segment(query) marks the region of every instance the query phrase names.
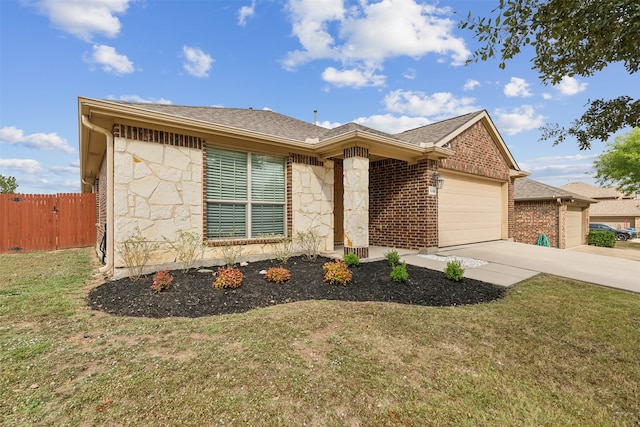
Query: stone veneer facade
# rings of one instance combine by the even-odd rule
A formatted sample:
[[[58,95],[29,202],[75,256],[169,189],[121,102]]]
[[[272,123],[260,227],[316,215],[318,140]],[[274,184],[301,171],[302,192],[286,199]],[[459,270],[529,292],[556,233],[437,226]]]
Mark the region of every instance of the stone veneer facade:
[[[369,156],[367,148],[357,147],[344,148],[343,172],[344,176],[343,180],[344,186],[343,198],[344,216],[344,254],[353,253],[360,258],[367,258],[369,246]]]
[[[156,250],[148,264],[150,272],[175,264],[175,255],[165,240],[176,241],[180,231],[193,232],[203,235],[206,224],[204,196],[204,166],[206,155],[206,141],[200,138],[120,125],[114,125],[114,177],[115,265],[114,278],[123,277],[127,272],[121,256],[117,248],[138,229],[146,240],[160,244],[160,249]],[[317,158],[291,153],[287,162],[287,202],[286,229],[291,238],[299,231],[315,230],[320,238],[320,252],[333,251],[333,196],[334,176],[332,160],[321,162]],[[246,239],[233,242],[242,246],[241,257],[267,256],[273,252],[273,239]],[[96,187],[98,194],[98,216],[99,230],[103,230],[106,222],[106,160],[101,167],[100,178]],[[210,241],[205,249],[203,260],[216,263],[222,260],[222,242]]]

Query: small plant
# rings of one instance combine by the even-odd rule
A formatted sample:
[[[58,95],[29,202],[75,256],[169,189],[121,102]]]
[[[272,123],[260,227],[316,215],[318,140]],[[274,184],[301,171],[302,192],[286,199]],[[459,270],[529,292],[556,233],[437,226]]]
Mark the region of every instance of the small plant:
[[[348,269],[347,265],[342,261],[337,259],[333,262],[328,262],[323,265],[324,277],[324,281],[333,284],[341,284],[345,286],[351,281],[352,277],[352,273]]]
[[[293,243],[291,239],[284,236],[274,236],[278,240],[273,245],[274,254],[276,259],[284,265],[291,257],[293,253]]]
[[[230,288],[234,289],[239,287],[241,285],[244,278],[244,274],[238,269],[231,267],[219,267],[217,271],[214,275],[216,279],[213,285],[216,289]]]
[[[237,258],[242,252],[242,246],[234,244],[232,240],[228,240],[222,243],[221,250],[222,256],[224,260],[226,268],[232,268],[236,263]]]
[[[204,247],[201,235],[195,232],[179,231],[177,242],[172,242],[163,236],[163,238],[171,247],[176,253],[176,260],[181,263],[182,272],[187,272],[194,265],[195,261],[203,255],[204,251]]]
[[[615,247],[616,241],[616,237],[615,232],[607,230],[590,230],[588,237],[588,244],[601,247]]]
[[[265,277],[267,281],[279,284],[283,283],[291,279],[291,275],[290,271],[283,267],[272,267],[267,270]]]
[[[400,257],[397,251],[395,250],[390,250],[384,253],[384,258],[388,261],[389,265],[393,268],[400,264]]]
[[[460,260],[451,260],[453,261],[448,261],[444,272],[447,278],[454,281],[459,282],[463,279],[464,275],[464,269]]]
[[[355,253],[349,253],[345,255],[344,255],[343,259],[345,263],[348,267],[354,267],[359,265],[360,261],[358,257]]]
[[[158,249],[159,245],[156,243],[148,241],[143,237],[138,227],[135,228],[136,232],[128,237],[128,238],[118,245],[117,247],[129,272],[129,276],[132,281],[137,281],[142,275],[144,268],[154,251]]]
[[[169,289],[170,285],[174,278],[169,272],[169,271],[165,269],[157,272],[154,276],[153,283],[151,287],[156,293],[158,293]]]
[[[300,246],[307,260],[312,261],[316,260],[319,252],[320,242],[320,238],[316,230],[308,230],[304,232],[299,231],[296,235],[295,240]]]
[[[392,279],[393,280],[398,283],[403,283],[407,281],[409,276],[407,271],[406,262],[402,262],[404,263],[396,265],[392,268],[392,270],[390,275]]]

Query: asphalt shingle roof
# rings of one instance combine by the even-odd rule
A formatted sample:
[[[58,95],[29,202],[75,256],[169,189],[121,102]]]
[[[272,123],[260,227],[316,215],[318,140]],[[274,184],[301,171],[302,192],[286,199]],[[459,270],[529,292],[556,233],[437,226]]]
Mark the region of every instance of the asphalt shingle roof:
[[[468,122],[472,120],[477,116],[483,113],[483,111],[478,111],[427,125],[400,133],[394,135],[399,139],[413,144],[428,143],[432,143],[434,144],[441,140]]]
[[[623,193],[611,187],[600,187],[592,185],[587,183],[581,182],[571,182],[573,183],[566,184],[560,187],[560,188],[583,195],[589,197],[597,199],[618,199],[623,197]]]
[[[554,200],[558,198],[565,199],[572,199],[594,203],[598,202],[596,200],[559,188],[526,178],[520,178],[515,180],[514,187],[514,201],[537,200]]]
[[[640,199],[626,199],[622,200],[602,200],[590,207],[590,216],[631,216],[640,217]]]

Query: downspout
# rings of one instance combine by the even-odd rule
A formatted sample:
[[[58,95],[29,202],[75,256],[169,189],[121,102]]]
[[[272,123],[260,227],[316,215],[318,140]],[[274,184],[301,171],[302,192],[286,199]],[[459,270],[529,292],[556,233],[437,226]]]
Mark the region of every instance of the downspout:
[[[114,164],[113,141],[113,136],[111,132],[90,122],[88,116],[82,114],[82,122],[87,128],[105,135],[106,139],[107,171],[107,216],[106,220],[107,228],[107,253],[105,266],[98,268],[101,273],[113,274],[114,258],[114,187]]]

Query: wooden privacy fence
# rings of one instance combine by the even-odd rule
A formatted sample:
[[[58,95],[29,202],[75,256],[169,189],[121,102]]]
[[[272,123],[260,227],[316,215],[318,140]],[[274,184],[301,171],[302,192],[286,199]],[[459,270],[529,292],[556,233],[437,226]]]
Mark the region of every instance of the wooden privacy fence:
[[[0,253],[33,252],[96,245],[96,199],[94,193],[68,193],[53,195],[14,194],[0,194]]]

